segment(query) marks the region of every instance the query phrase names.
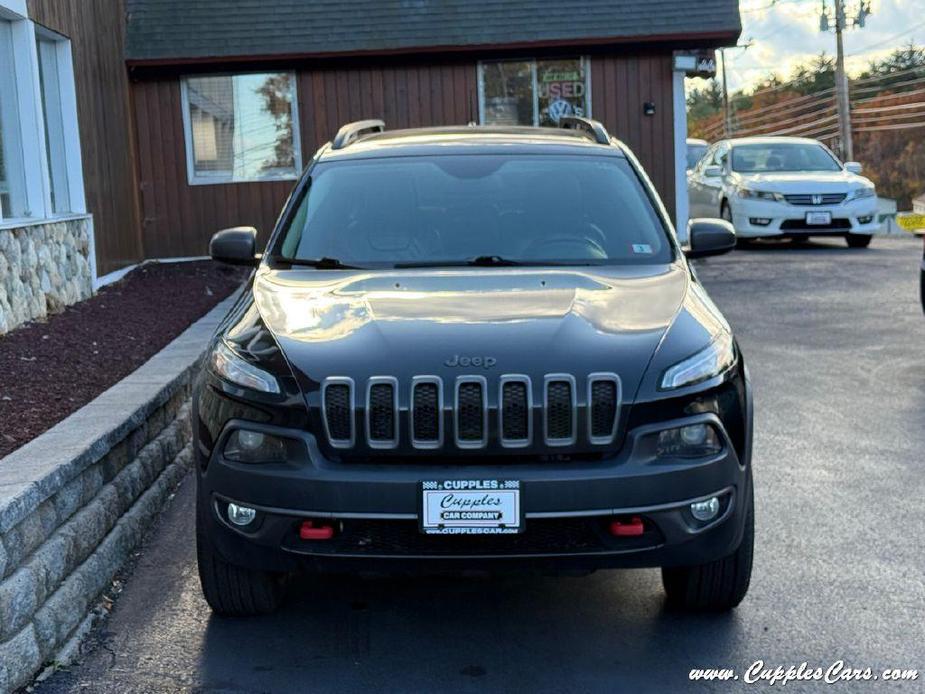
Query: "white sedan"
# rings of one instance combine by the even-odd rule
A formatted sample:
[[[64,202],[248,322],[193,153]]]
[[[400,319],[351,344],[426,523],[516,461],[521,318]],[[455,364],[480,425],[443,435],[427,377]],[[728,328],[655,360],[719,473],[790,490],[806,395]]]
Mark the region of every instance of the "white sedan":
[[[878,228],[876,192],[873,183],[860,175],[861,167],[857,162],[841,163],[829,149],[816,140],[784,137],[753,137],[720,141],[711,147],[687,178],[691,217],[720,217],[732,222],[738,236],[746,238],[779,237],[843,236],[850,247],[866,247]]]

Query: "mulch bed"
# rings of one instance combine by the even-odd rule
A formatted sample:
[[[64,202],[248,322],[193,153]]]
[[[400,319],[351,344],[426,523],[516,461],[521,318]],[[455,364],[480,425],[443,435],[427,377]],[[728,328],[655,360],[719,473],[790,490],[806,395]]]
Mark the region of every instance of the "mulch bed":
[[[44,432],[136,369],[241,284],[247,276],[247,270],[225,266],[209,261],[145,265],[131,272],[119,282],[101,289],[97,295],[41,322],[26,324],[0,337],[0,458]]]

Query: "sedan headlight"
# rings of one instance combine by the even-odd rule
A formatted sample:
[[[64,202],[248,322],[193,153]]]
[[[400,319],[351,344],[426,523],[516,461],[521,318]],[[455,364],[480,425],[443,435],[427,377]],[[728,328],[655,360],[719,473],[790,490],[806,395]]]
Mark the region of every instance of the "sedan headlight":
[[[848,196],[848,200],[855,200],[871,198],[876,196],[875,188],[866,186],[853,190]]]
[[[230,382],[243,387],[267,393],[280,393],[280,389],[277,379],[272,375],[248,362],[238,355],[221,340],[211,355],[211,366],[215,373]]]
[[[768,201],[774,201],[781,202],[785,200],[782,194],[774,192],[756,190],[745,187],[739,187],[737,190],[738,197],[745,199],[758,199]]]
[[[734,363],[735,357],[732,334],[728,332],[722,332],[704,349],[690,357],[666,370],[661,383],[661,389],[674,389],[684,386],[695,384],[721,374]]]

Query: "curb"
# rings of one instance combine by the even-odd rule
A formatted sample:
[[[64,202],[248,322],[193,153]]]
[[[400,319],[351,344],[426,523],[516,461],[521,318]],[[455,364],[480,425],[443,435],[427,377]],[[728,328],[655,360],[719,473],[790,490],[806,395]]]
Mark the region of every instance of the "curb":
[[[11,691],[28,683],[46,662],[62,662],[75,654],[93,605],[143,537],[146,528],[192,464],[189,396],[194,375],[208,341],[239,295],[237,291],[208,312],[140,368],[51,429],[0,460],[0,692]]]

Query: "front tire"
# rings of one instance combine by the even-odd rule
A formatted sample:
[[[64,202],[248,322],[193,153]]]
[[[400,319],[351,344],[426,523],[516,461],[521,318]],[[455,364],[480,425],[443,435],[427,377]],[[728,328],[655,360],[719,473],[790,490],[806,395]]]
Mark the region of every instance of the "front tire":
[[[869,246],[872,239],[872,235],[862,234],[849,234],[846,238],[847,245],[851,248],[865,248]]]
[[[218,554],[208,535],[206,514],[208,510],[197,498],[196,527],[196,537],[198,569],[203,594],[212,611],[218,615],[240,617],[268,614],[277,610],[284,600],[285,588],[282,575],[264,571],[252,570],[229,563]]]
[[[721,612],[730,610],[738,606],[748,591],[752,569],[754,537],[754,498],[751,480],[749,480],[749,495],[743,536],[739,547],[731,554],[718,560],[700,565],[662,569],[662,579],[669,607],[686,611],[709,612]]]

